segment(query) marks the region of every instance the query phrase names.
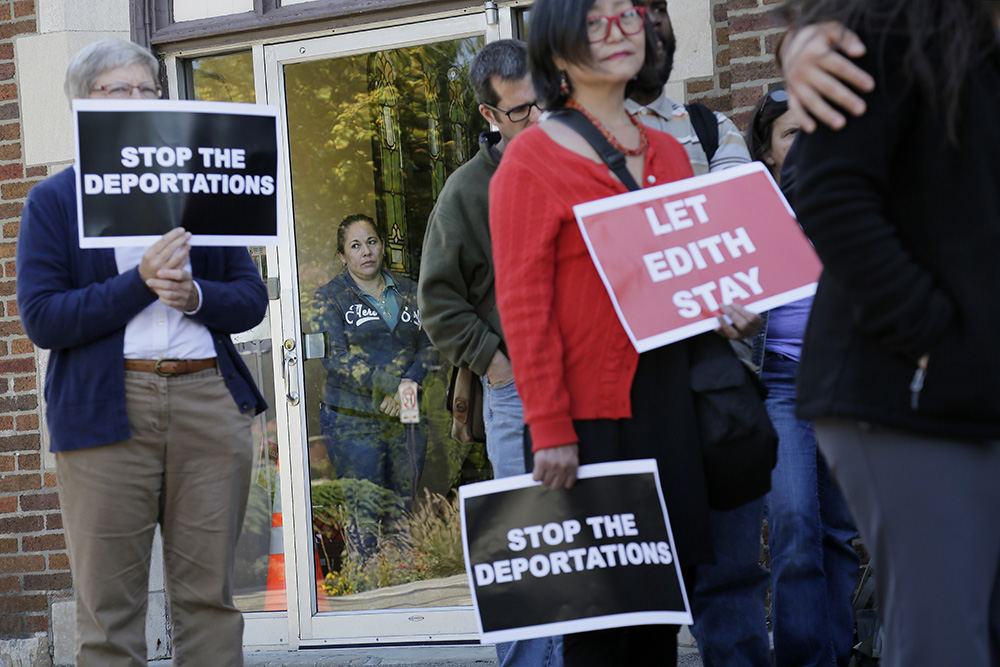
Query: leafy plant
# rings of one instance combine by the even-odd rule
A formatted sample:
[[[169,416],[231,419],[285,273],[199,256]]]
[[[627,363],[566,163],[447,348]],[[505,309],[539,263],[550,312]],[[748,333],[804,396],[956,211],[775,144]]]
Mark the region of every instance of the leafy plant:
[[[462,572],[464,568],[464,559],[461,543],[460,515],[457,500],[454,496],[450,498],[424,489],[424,496],[414,509],[406,518],[417,562],[423,562],[429,578],[448,576]]]
[[[321,588],[328,596],[347,595],[373,589],[453,575],[463,571],[464,565],[460,536],[460,518],[456,499],[433,493],[425,489],[423,496],[411,512],[407,512],[394,525],[392,532],[381,530],[387,524],[379,523],[373,543],[358,537],[366,534],[366,529],[353,525],[356,519],[349,516],[342,525],[344,548],[339,568],[326,576]]]
[[[354,543],[360,551],[370,549],[376,545],[384,523],[399,520],[403,511],[403,502],[395,493],[367,480],[348,478],[344,478],[312,485],[312,511],[314,531],[321,536],[325,559],[330,569],[335,569],[336,563],[331,557],[339,556],[339,545]],[[329,553],[330,546],[338,546],[338,553]]]

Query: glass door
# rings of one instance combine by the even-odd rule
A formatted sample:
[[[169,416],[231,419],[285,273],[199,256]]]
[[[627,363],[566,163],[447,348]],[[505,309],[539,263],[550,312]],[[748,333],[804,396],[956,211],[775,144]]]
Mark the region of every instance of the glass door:
[[[420,330],[415,290],[422,256],[425,223],[447,176],[478,151],[477,135],[486,128],[465,78],[471,58],[486,42],[488,27],[481,12],[264,48],[269,102],[280,105],[287,156],[286,200],[291,222],[279,251],[281,289],[280,328],[285,419],[287,423],[292,511],[284,513],[285,534],[294,531],[295,554],[285,553],[286,571],[299,594],[289,613],[296,613],[302,643],[439,641],[474,638],[475,627],[460,541],[456,486],[491,476],[483,445],[465,446],[451,439],[445,397],[450,369]]]
[[[266,315],[264,320],[252,330],[234,336],[234,342],[268,403],[268,410],[255,418],[253,429],[255,457],[248,507],[236,553],[234,576],[234,599],[237,607],[246,612],[265,610],[265,591],[276,588],[274,578],[268,582],[272,516],[280,510],[280,502],[276,503],[277,477],[277,444],[275,422],[275,403],[269,319]],[[256,102],[252,56],[250,48],[232,53],[193,58],[186,62],[184,89],[186,98],[196,100],[249,103]],[[263,278],[267,278],[266,248],[252,246],[249,250]]]
[[[247,508],[235,556],[233,590],[235,605],[246,614],[244,643],[248,645],[272,645],[288,643],[289,633],[282,519],[282,486],[279,480],[278,411],[284,409],[281,404],[282,394],[276,392],[275,374],[276,370],[272,346],[271,317],[274,309],[269,308],[264,320],[252,330],[233,336],[234,342],[268,403],[269,408],[255,419],[252,433],[255,456]],[[263,52],[260,47],[246,47],[230,53],[197,55],[179,60],[176,56],[169,57],[167,71],[176,74],[170,81],[173,96],[189,99],[241,103],[266,102],[266,90],[263,79],[256,70],[262,71]],[[270,293],[276,284],[277,253],[274,248],[250,247],[250,252],[263,278],[267,280]],[[258,59],[261,67],[254,67]]]

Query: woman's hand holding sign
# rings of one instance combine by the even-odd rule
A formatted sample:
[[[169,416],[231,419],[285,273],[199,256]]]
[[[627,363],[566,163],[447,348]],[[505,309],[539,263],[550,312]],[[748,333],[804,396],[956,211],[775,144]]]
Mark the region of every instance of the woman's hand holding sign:
[[[148,288],[156,294],[161,302],[170,307],[186,312],[195,311],[199,305],[199,295],[190,272],[184,268],[188,259],[191,234],[179,227],[165,234],[145,252],[138,268],[139,273]]]
[[[579,463],[578,445],[574,444],[538,450],[534,455],[534,466],[533,479],[554,490],[572,487],[575,482]],[[742,339],[754,335],[763,323],[761,315],[753,312],[736,303],[721,305],[717,317],[720,326],[715,330],[723,337],[734,340]]]
[[[543,449],[534,453],[534,468],[533,479],[554,490],[572,487],[576,481],[579,462],[578,445],[575,443],[567,445]]]
[[[716,330],[721,336],[733,340],[738,340],[754,335],[763,323],[761,315],[748,310],[737,303],[721,305],[720,312],[716,315],[720,326]]]

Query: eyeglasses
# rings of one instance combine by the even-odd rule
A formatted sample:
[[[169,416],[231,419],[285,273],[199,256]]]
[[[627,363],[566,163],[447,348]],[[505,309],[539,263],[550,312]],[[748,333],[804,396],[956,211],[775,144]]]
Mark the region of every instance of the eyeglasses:
[[[151,82],[146,82],[136,85],[123,82],[111,82],[113,83],[92,87],[91,92],[100,92],[110,98],[123,99],[131,97],[133,90],[138,90],[141,97],[145,99],[155,99],[160,97],[162,89],[159,85]]]
[[[633,35],[643,31],[646,13],[646,7],[637,6],[626,9],[614,16],[606,16],[596,15],[587,17],[586,26],[589,40],[592,44],[604,41],[609,37],[612,24],[616,24],[623,35]]]
[[[537,104],[537,100],[531,102],[519,105],[509,110],[504,110],[489,104],[483,103],[484,106],[496,112],[506,115],[509,121],[516,123],[522,122],[530,116],[532,108],[537,108],[540,112],[545,111]]]

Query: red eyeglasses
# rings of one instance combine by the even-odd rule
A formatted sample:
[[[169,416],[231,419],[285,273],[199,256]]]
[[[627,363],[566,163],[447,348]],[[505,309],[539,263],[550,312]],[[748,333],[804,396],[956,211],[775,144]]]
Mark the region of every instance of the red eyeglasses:
[[[623,35],[633,35],[643,31],[646,13],[646,8],[642,6],[636,6],[626,9],[614,16],[606,16],[596,15],[587,17],[586,25],[589,41],[593,43],[601,42],[607,39],[610,34],[612,24],[616,24]]]

